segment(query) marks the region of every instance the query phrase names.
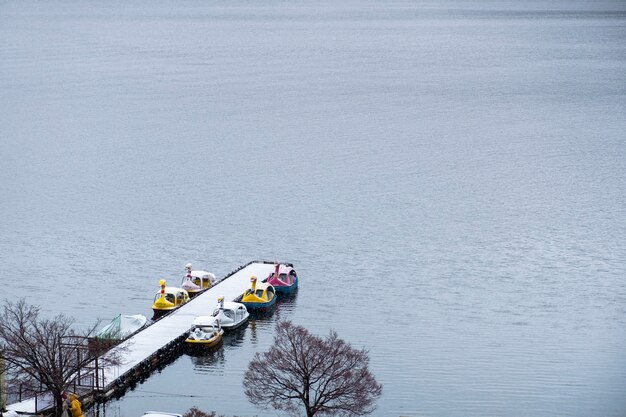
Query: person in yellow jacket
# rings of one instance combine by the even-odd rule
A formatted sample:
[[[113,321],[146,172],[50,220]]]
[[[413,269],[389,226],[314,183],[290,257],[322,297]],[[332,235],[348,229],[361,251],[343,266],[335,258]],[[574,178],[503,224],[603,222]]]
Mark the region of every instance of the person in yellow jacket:
[[[70,409],[71,417],[83,417],[82,411],[81,404],[76,395],[77,394],[71,394],[70,397]]]

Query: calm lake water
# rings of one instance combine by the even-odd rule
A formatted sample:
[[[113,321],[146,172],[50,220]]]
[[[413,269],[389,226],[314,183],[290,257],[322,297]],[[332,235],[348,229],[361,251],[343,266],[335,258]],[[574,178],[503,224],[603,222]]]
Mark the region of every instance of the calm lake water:
[[[271,346],[275,321],[287,318],[322,336],[332,329],[356,347],[370,350],[371,368],[384,389],[374,416],[626,416],[626,4],[621,1],[318,1],[29,1],[0,1],[0,278],[3,298],[26,297],[50,316],[60,312],[75,316],[79,327],[122,313],[147,315],[160,277],[178,281],[187,262],[220,276],[253,259],[292,261],[302,278],[297,299],[280,305],[272,318],[254,322],[206,359],[184,356],[127,395],[99,410],[100,417],[136,417],[150,409],[182,413],[193,405],[229,416],[282,416],[253,407],[243,395],[242,375],[253,354]]]

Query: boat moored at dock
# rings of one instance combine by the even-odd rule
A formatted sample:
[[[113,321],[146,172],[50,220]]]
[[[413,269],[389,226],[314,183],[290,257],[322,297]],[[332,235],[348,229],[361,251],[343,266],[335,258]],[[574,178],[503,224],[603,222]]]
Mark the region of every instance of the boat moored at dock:
[[[159,283],[160,289],[155,296],[152,308],[154,313],[153,320],[159,318],[168,313],[180,307],[189,301],[189,295],[185,289],[174,287],[166,287],[166,281],[162,279]]]
[[[263,282],[257,283],[257,279],[256,276],[251,276],[249,288],[245,291],[241,297],[241,303],[250,311],[264,311],[272,307],[276,302],[276,293],[274,287],[270,284]]]
[[[219,319],[212,316],[198,316],[193,321],[189,335],[185,341],[188,347],[193,348],[199,348],[203,349],[217,346],[221,342],[224,331],[221,327]]]
[[[272,272],[264,282],[271,284],[274,287],[277,294],[284,294],[286,295],[291,294],[297,290],[298,284],[298,275],[293,267],[277,263],[276,262],[274,272]]]
[[[118,344],[122,341],[128,338],[146,326],[147,322],[147,318],[142,315],[124,315],[120,314],[109,323],[93,335],[88,337],[88,348],[90,352],[94,353],[106,350]]]
[[[182,280],[181,287],[186,290],[191,298],[212,287],[216,282],[216,278],[214,274],[203,270],[192,270],[192,264],[188,263],[186,266],[186,272]]]
[[[233,302],[225,302],[222,295],[218,300],[218,304],[213,312],[212,316],[219,320],[221,327],[226,331],[231,331],[242,326],[247,322],[250,315],[244,304]]]

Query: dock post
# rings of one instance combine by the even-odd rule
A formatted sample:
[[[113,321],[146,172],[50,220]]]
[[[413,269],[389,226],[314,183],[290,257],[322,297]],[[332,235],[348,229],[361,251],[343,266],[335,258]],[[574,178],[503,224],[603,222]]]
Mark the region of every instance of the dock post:
[[[77,346],[76,348],[76,356],[77,364],[81,363],[80,360],[81,360],[80,355],[80,353]],[[78,374],[77,378],[79,381],[80,384],[81,376],[81,370],[79,367],[77,373]]]
[[[95,361],[95,383],[96,391],[99,391],[99,377],[98,360],[98,356],[96,356]]]

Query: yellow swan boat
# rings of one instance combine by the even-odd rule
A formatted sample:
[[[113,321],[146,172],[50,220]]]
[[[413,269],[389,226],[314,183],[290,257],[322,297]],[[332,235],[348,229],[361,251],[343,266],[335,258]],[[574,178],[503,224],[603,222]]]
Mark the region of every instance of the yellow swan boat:
[[[257,283],[257,278],[252,275],[250,287],[242,294],[241,303],[249,310],[262,310],[267,309],[274,305],[276,301],[276,293],[273,286],[265,282]]]
[[[154,313],[153,320],[158,318],[180,307],[189,301],[189,296],[186,290],[175,287],[166,287],[166,281],[162,279],[159,283],[160,289],[155,296],[152,308]]]

